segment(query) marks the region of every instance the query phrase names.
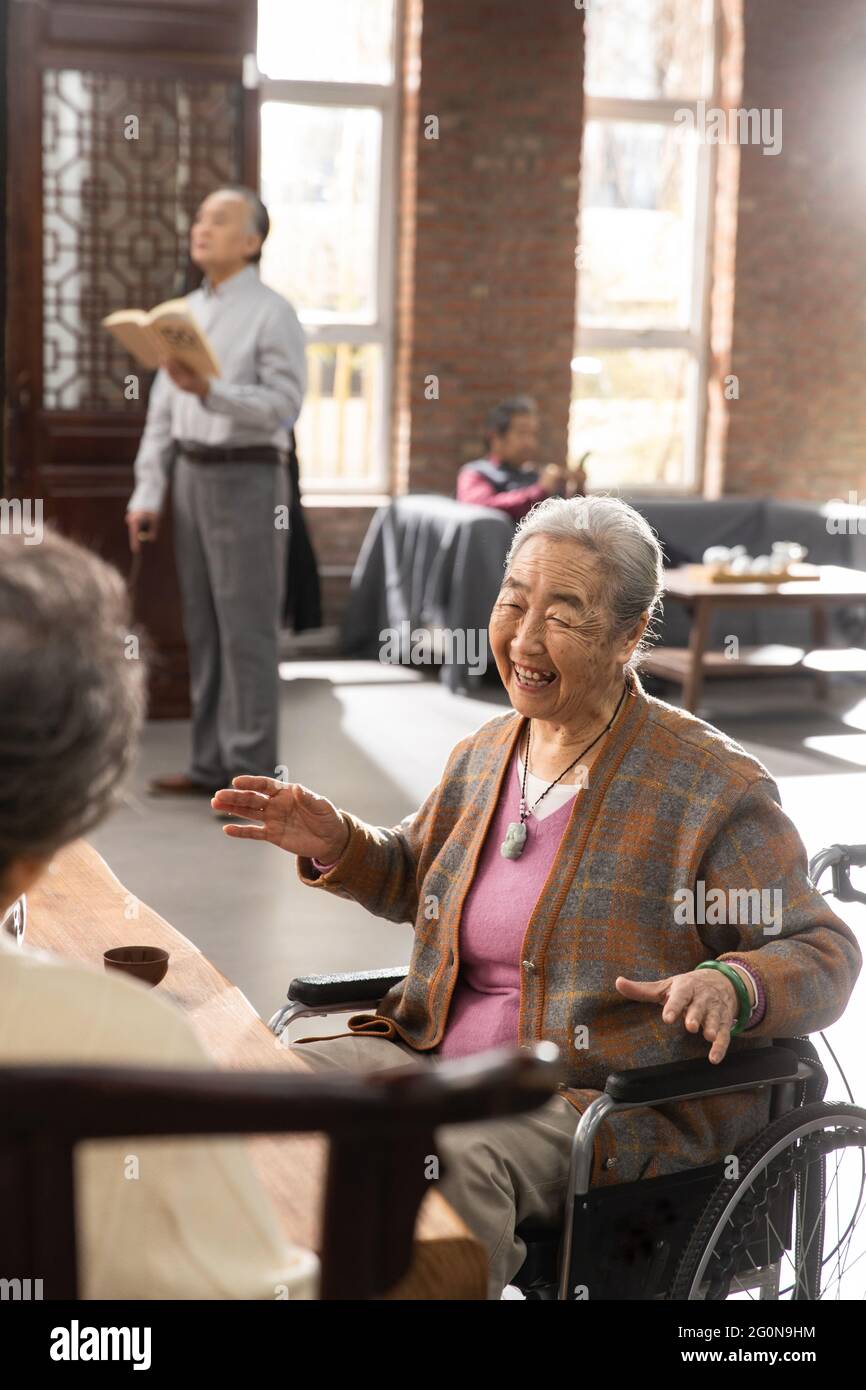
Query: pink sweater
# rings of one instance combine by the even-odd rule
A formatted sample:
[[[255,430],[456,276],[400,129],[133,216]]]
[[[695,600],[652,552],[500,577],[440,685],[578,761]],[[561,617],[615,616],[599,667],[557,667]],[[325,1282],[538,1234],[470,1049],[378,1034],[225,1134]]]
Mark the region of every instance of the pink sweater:
[[[517,1043],[520,994],[521,949],[529,919],[544,886],[574,805],[573,796],[541,820],[530,814],[526,844],[518,861],[504,858],[499,851],[509,823],[519,819],[520,776],[516,751],[478,863],[477,871],[463,906],[459,938],[459,970],[443,1039],[430,1055],[455,1058],[502,1046],[513,1046]],[[748,1026],[755,1026],[763,1016],[766,1006],[760,989]],[[314,867],[324,873],[330,866],[313,859]]]
[[[479,860],[478,868],[464,904],[460,925],[459,954],[460,968],[443,1039],[431,1054],[443,1057],[457,1057],[517,1043],[520,996],[521,950],[529,919],[542,890],[575,802],[573,796],[543,820],[528,817],[528,836],[520,859],[506,860],[499,851],[509,823],[519,819],[520,784],[515,756]]]
[[[519,861],[508,860],[499,853],[509,822],[518,820],[521,786],[516,752],[462,912],[459,943],[460,968],[444,1036],[431,1055],[458,1057],[517,1042],[520,998],[521,947],[531,913],[540,895],[573,806],[573,794],[561,806],[540,820],[530,814],[527,840]],[[313,859],[314,867],[322,873],[332,866]],[[577,794],[577,786],[568,789]]]
[[[487,479],[480,474],[464,468],[458,475],[456,491],[457,500],[466,503],[491,507],[504,512],[517,522],[537,503],[545,499],[550,493],[538,482],[528,484],[524,487],[500,491]]]

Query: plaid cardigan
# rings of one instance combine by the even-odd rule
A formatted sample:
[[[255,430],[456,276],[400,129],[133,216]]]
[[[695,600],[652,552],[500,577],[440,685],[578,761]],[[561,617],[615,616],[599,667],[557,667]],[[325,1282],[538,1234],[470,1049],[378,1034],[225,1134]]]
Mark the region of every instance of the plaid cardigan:
[[[660,1005],[628,1001],[613,987],[616,976],[649,981],[693,970],[704,959],[738,957],[758,976],[766,992],[766,1013],[756,1026],[734,1040],[734,1047],[766,1046],[774,1038],[809,1034],[829,1025],[842,1015],[863,961],[854,935],[810,882],[804,845],[780,805],[779,791],[764,766],[714,727],[645,693],[637,676],[630,672],[628,698],[574,806],[544,888],[527,924],[522,953],[519,1044],[548,1039],[558,1046],[567,1071],[566,1098],[581,1112],[601,1092],[611,1071],[707,1056],[710,1044],[681,1023],[663,1024]],[[414,944],[407,977],[384,996],[376,1013],[350,1017],[349,1032],[399,1038],[421,1052],[436,1047],[443,1035],[458,972],[461,910],[525,718],[512,711],[491,719],[453,749],[440,782],[417,811],[392,828],[374,827],[343,811],[351,836],[336,866],[320,875],[309,858],[298,857],[300,881],[354,901],[377,917],[414,924]],[[709,1163],[736,1151],[769,1121],[770,1088],[611,1113],[598,1129],[592,1184],[632,1181]],[[781,891],[781,921],[723,921],[683,925],[677,890],[697,893],[704,892],[759,889]]]

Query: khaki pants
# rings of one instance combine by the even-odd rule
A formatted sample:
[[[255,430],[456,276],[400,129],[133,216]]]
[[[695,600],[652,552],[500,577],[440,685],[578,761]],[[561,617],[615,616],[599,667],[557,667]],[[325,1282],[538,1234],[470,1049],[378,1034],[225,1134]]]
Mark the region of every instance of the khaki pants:
[[[515,1227],[528,1219],[557,1227],[562,1221],[573,1134],[581,1117],[563,1096],[558,1094],[536,1111],[514,1117],[445,1127],[437,1134],[437,1147],[441,1165],[440,1192],[488,1251],[489,1269],[488,1299],[497,1299],[525,1261],[525,1243],[515,1234]],[[347,1035],[291,1045],[313,1070],[337,1069],[379,1071],[415,1065],[436,1065],[437,1059],[397,1041],[366,1035]]]

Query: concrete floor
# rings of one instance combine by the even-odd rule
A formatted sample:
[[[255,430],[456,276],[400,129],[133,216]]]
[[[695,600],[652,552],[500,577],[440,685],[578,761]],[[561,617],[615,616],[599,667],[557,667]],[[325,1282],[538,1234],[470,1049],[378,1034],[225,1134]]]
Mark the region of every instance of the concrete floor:
[[[154,773],[185,769],[189,728],[183,721],[148,724],[128,799],[91,838],[122,882],[197,944],[266,1017],[283,1001],[289,980],[299,974],[399,965],[409,958],[411,927],[376,920],[355,905],[305,887],[298,881],[294,858],[266,844],[229,840],[206,802],[152,800],[143,790]],[[374,824],[391,825],[416,808],[439,779],[449,751],[465,735],[503,708],[504,694],[490,685],[479,699],[451,695],[432,678],[414,670],[374,662],[293,661],[282,665],[282,758],[292,777]],[[709,686],[703,717],[718,725],[765,763],[780,785],[785,808],[798,827],[810,855],[832,842],[866,842],[866,685],[836,678],[828,705],[817,705],[807,678],[715,682]],[[859,1005],[866,1004],[866,980],[862,979],[847,1014],[829,1033],[860,1102],[866,1095],[866,1064],[859,1062],[854,1027]],[[291,1029],[292,1037],[336,1031],[333,1020],[303,1020]],[[832,904],[866,941],[866,909]]]

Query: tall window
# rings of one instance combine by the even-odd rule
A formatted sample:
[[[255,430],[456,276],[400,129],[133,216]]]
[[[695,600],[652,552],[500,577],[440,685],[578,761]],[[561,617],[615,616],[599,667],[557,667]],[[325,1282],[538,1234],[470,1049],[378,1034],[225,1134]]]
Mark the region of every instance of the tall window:
[[[392,357],[392,278],[398,0],[259,0],[257,64],[261,74],[261,190],[273,227],[263,250],[261,277],[293,303],[308,334],[309,386],[296,432],[304,484],[317,490],[378,491],[386,486],[386,433]]]
[[[699,471],[706,374],[705,290],[711,184],[711,149],[699,139],[698,102],[713,95],[713,0],[591,0],[586,19],[585,130],[583,148],[578,266],[578,322],[568,451],[575,458],[590,450],[589,470],[591,487],[683,489],[694,485]],[[680,114],[692,110],[694,122]]]

